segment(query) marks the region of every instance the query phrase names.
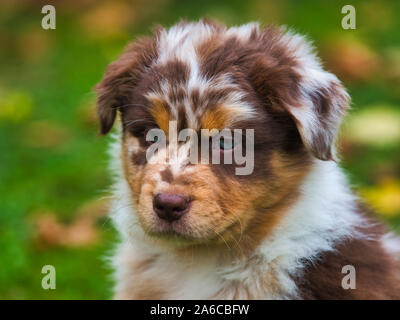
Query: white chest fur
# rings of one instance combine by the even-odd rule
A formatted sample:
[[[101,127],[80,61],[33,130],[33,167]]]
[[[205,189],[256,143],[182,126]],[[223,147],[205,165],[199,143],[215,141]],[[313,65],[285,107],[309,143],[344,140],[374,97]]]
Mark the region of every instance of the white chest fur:
[[[250,258],[244,261],[221,261],[219,253],[210,251],[200,253],[192,251],[183,256],[175,255],[171,250],[154,244],[144,233],[139,224],[130,199],[129,187],[121,175],[117,176],[114,192],[117,200],[112,211],[112,217],[123,239],[114,257],[113,262],[116,272],[116,298],[208,299],[218,298],[225,299],[285,299],[298,297],[296,285],[292,278],[302,272],[304,259],[313,262],[321,252],[333,250],[334,245],[345,238],[362,236],[355,232],[355,226],[361,227],[365,222],[355,211],[356,200],[347,186],[344,175],[334,162],[324,162],[316,160],[314,168],[301,186],[301,197],[270,235],[265,239]]]

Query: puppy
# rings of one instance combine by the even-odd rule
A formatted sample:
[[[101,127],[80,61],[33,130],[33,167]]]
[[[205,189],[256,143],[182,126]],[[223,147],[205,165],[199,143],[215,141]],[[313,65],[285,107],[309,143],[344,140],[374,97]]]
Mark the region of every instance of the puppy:
[[[337,78],[324,70],[310,45],[303,37],[276,27],[261,28],[255,23],[229,28],[212,21],[204,20],[195,23],[181,22],[169,29],[158,28],[152,37],[143,38],[129,45],[119,59],[109,65],[103,79],[97,86],[99,116],[102,135],[110,131],[118,113],[122,122],[111,150],[113,170],[115,174],[113,219],[122,239],[113,258],[116,280],[115,299],[400,299],[399,261],[400,241],[365,213],[349,186],[335,159],[334,142],[338,127],[349,104],[349,96]],[[235,129],[253,133],[253,139],[248,142],[254,163],[247,174],[238,174],[239,161],[223,162],[189,161],[189,147],[199,140],[208,142],[222,131]],[[220,138],[220,145],[210,147],[211,152],[223,156],[232,154],[238,144]],[[177,132],[188,129],[197,134],[196,139],[182,140],[173,139],[172,122]],[[165,133],[164,139],[148,138],[154,128]]]

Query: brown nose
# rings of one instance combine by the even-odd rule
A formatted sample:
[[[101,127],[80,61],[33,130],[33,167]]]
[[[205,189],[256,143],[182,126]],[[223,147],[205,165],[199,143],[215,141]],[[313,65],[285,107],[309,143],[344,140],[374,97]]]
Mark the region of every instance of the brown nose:
[[[181,195],[175,194],[168,194],[162,193],[158,194],[154,197],[153,206],[154,210],[160,219],[166,220],[170,222],[180,219],[188,210],[190,202],[189,198]]]

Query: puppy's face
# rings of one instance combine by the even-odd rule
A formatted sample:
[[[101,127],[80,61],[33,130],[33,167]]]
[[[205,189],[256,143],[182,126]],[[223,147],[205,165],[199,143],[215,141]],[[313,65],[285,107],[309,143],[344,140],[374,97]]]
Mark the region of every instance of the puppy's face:
[[[197,90],[182,89],[182,97],[169,98],[155,93],[147,94],[137,107],[120,109],[124,126],[123,135],[123,164],[125,176],[132,190],[132,197],[135,201],[139,220],[144,230],[150,234],[168,239],[172,236],[190,242],[227,241],[239,241],[241,234],[257,213],[268,207],[272,207],[291,191],[293,183],[302,176],[308,164],[308,155],[304,150],[294,125],[288,118],[278,119],[259,108],[251,107],[257,101],[246,100],[246,92],[239,86],[218,88],[218,84],[212,85],[200,97]],[[255,167],[246,174],[239,174],[236,169],[245,167],[238,164],[234,156],[235,149],[247,143],[252,147],[244,146],[242,152],[246,154],[249,167],[253,162]],[[176,123],[178,134],[188,128],[193,129],[194,138],[179,142],[171,139],[172,123]],[[224,130],[233,132],[238,129],[242,132],[242,141],[228,140],[217,139]],[[165,143],[146,138],[148,131],[159,127],[165,134]],[[205,142],[208,148],[207,161],[201,161],[201,154]],[[254,139],[250,142],[245,136],[249,129],[254,130]],[[191,158],[192,146],[198,149],[198,157]],[[213,163],[212,157],[219,153],[221,163]],[[218,96],[218,101],[211,101],[206,98],[214,95]],[[157,151],[152,154],[148,153],[150,147],[157,147]],[[241,101],[233,101],[235,96],[242,96]],[[230,156],[233,161],[224,161],[225,156]],[[153,84],[150,89],[154,89],[154,81],[148,81]]]
[[[227,29],[214,23],[200,22],[193,24],[181,23],[167,31],[163,29],[158,30],[153,38],[147,38],[129,46],[124,54],[115,62],[110,65],[104,78],[97,88],[99,95],[98,104],[102,133],[108,132],[112,126],[118,109],[122,122],[122,157],[123,171],[131,191],[129,195],[135,203],[137,217],[142,227],[148,234],[167,241],[178,239],[182,244],[216,243],[237,244],[241,241],[255,243],[264,237],[279,221],[284,211],[292,205],[302,180],[312,164],[312,159],[330,160],[332,156],[332,142],[341,116],[347,105],[347,95],[335,77],[321,69],[316,59],[302,38],[285,34],[281,30],[270,28],[261,31],[256,24]],[[182,130],[191,131],[191,137],[176,140]],[[153,128],[164,133],[164,137],[149,135]],[[243,175],[237,170],[247,166],[251,167]],[[234,156],[239,148],[245,159]],[[221,138],[223,132],[231,134],[231,138]],[[217,164],[212,160],[215,155],[221,159]]]

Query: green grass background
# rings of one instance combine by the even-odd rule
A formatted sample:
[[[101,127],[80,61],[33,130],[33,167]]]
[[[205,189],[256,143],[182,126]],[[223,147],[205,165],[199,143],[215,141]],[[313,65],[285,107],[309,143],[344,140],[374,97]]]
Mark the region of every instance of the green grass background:
[[[137,35],[146,34],[157,23],[170,26],[181,18],[196,19],[207,16],[231,25],[257,20],[265,24],[272,23],[284,24],[311,37],[324,58],[331,59],[330,69],[342,71],[344,82],[352,96],[353,117],[360,112],[366,115],[365,126],[374,130],[375,121],[386,121],[374,116],[375,110],[387,110],[391,123],[385,132],[386,122],[380,136],[360,140],[343,137],[343,164],[353,185],[359,190],[363,190],[372,204],[383,208],[381,215],[393,230],[400,230],[400,180],[400,142],[396,134],[400,102],[400,1],[351,1],[357,11],[357,30],[345,30],[341,29],[341,8],[349,1],[294,1],[238,0],[224,1],[214,0],[192,1],[183,0],[127,1],[18,1],[4,0],[0,3],[0,299],[106,299],[111,297],[112,290],[111,271],[102,259],[112,248],[117,236],[107,218],[96,219],[95,226],[99,238],[86,245],[44,245],[36,240],[35,218],[43,213],[49,213],[57,218],[60,223],[68,226],[77,219],[79,208],[107,194],[106,189],[110,182],[107,170],[107,138],[99,137],[95,120],[93,87],[101,78],[106,65],[117,57],[127,43]],[[350,75],[340,68],[341,55],[330,57],[332,42],[339,50],[344,42],[357,49],[349,63],[356,63],[354,67],[368,70],[373,62],[377,67],[363,75]],[[52,3],[57,9],[57,30],[42,30],[41,25],[41,6]],[[55,265],[57,273],[57,290],[43,290],[41,286],[41,267],[47,264]],[[358,55],[368,62],[357,66]],[[349,134],[357,135],[357,128],[353,130],[349,121]],[[344,60],[349,52],[342,49]]]

